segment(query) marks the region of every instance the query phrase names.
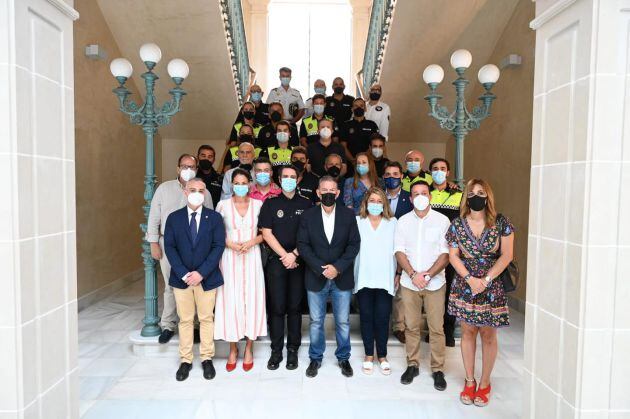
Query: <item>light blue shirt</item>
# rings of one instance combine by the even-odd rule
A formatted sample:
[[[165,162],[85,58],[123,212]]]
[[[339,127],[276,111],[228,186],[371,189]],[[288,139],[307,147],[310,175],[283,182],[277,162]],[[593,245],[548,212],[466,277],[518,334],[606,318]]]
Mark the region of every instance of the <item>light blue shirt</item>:
[[[394,285],[394,278],[396,270],[396,264],[394,248],[394,243],[397,220],[394,218],[387,220],[383,217],[376,230],[374,230],[368,217],[365,218],[357,217],[357,222],[361,240],[360,250],[355,260],[354,272],[355,282],[354,293],[363,288],[383,289],[393,296],[395,294]]]

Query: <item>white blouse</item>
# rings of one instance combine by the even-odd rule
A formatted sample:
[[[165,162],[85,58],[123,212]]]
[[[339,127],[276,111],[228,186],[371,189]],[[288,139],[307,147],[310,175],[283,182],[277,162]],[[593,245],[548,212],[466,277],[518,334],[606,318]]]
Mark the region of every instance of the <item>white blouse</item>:
[[[395,295],[394,284],[394,278],[396,270],[396,264],[394,248],[394,240],[397,221],[394,217],[388,220],[383,217],[377,228],[374,230],[368,217],[364,218],[357,217],[357,222],[361,240],[360,250],[355,260],[354,272],[355,282],[354,293],[363,288],[384,289],[391,295]]]

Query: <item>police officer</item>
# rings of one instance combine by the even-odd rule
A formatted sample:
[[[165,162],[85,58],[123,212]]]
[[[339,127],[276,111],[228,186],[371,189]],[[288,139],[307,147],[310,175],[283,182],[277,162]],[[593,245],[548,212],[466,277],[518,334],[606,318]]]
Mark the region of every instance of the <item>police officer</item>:
[[[424,161],[424,154],[418,150],[411,150],[405,155],[406,171],[404,178],[403,176],[402,185],[402,189],[409,193],[410,189],[410,186],[415,183],[421,180],[424,181],[430,185],[433,181],[431,175],[423,170],[422,169],[422,165]]]
[[[274,102],[278,102],[282,104],[284,111],[283,119],[285,119],[294,125],[303,117],[305,110],[305,106],[300,93],[297,89],[291,88],[290,85],[292,70],[286,67],[282,67],[279,71],[281,86],[273,89],[269,94],[267,99],[267,103],[270,104]]]
[[[227,149],[223,161],[223,173],[225,173],[229,170],[238,166],[239,162],[238,153],[239,145],[243,143],[247,143],[254,144],[253,127],[247,124],[244,124],[240,127],[238,136],[237,141],[234,145]],[[255,158],[259,157],[262,149],[256,146],[254,150],[255,154]]]
[[[333,95],[326,98],[326,103],[325,114],[333,118],[334,121],[339,125],[348,120],[352,117],[352,108],[355,98],[352,96],[344,94],[345,84],[341,77],[336,77],[333,82]]]
[[[332,117],[328,116],[325,116],[324,112],[325,108],[325,96],[318,94],[312,97],[313,108],[313,112],[311,116],[305,117],[302,121],[300,129],[300,142],[302,146],[306,147],[307,145],[318,141],[319,137],[318,132],[318,125],[320,120],[327,119],[332,121]]]
[[[255,122],[262,126],[268,125],[270,121],[269,116],[269,105],[262,101],[263,92],[260,86],[255,84],[250,87],[250,100],[255,106]]]
[[[282,193],[276,197],[270,198],[264,202],[260,211],[258,226],[262,231],[263,238],[271,251],[266,267],[267,285],[266,291],[269,298],[268,309],[271,345],[271,354],[267,366],[271,370],[277,370],[283,359],[282,352],[284,346],[285,326],[285,318],[287,325],[287,358],[286,369],[293,370],[298,367],[298,352],[301,342],[301,307],[304,291],[304,264],[299,258],[299,254],[296,247],[299,222],[302,212],[312,206],[312,202],[295,192],[299,176],[297,169],[293,166],[283,166],[280,173]]]
[[[241,127],[245,124],[252,126],[254,140],[258,137],[259,133],[263,127],[263,126],[256,122],[255,115],[255,104],[251,102],[245,102],[242,106],[236,121],[232,128],[229,139],[228,143],[229,147],[237,145],[238,134]]]
[[[306,100],[305,105],[305,113],[304,117],[308,117],[312,115],[314,111],[313,108],[313,100],[315,95],[323,95],[325,100],[326,86],[325,81],[321,79],[317,79],[314,83],[314,96]]]
[[[261,156],[267,157],[270,161],[272,165],[274,182],[279,183],[279,170],[282,166],[289,165],[291,161],[292,148],[289,144],[291,129],[290,124],[286,121],[280,121],[276,127],[276,138],[277,144],[269,147],[261,152]]]
[[[325,167],[325,163],[326,157],[330,154],[336,154],[343,156],[345,152],[344,147],[339,143],[332,141],[333,125],[332,121],[324,119],[319,124],[318,130],[319,132],[319,141],[310,144],[307,148],[307,152],[311,170],[312,173],[320,177],[326,174]],[[345,164],[342,171],[345,176],[346,169]]]
[[[369,151],[373,158],[378,177],[381,178],[383,177],[385,170],[385,166],[390,160],[384,156],[385,152],[385,137],[379,133],[373,133],[370,138],[370,144]]]
[[[299,146],[293,148],[291,156],[291,164],[298,170],[299,178],[297,189],[298,193],[313,202],[316,195],[316,190],[318,186],[318,177],[313,174],[309,171],[309,166],[306,148]]]
[[[390,107],[385,103],[380,100],[382,93],[382,89],[380,84],[375,84],[371,86],[369,94],[369,100],[367,104],[366,118],[373,121],[377,124],[379,132],[387,141],[388,134],[390,115],[391,114]]]
[[[460,216],[460,205],[463,193],[458,189],[453,187],[447,180],[450,173],[450,164],[445,158],[435,158],[431,160],[429,167],[433,181],[431,192],[431,208],[447,216],[451,221]],[[455,322],[455,317],[450,315],[445,310],[444,317],[444,330],[446,342],[446,346],[452,347],[455,346],[454,334]],[[445,268],[446,286],[446,304],[448,304],[448,298],[455,273],[454,269],[450,264]]]
[[[352,108],[353,118],[340,125],[340,141],[345,147],[346,158],[350,161],[354,162],[356,154],[360,152],[365,152],[369,149],[371,134],[378,133],[378,128],[376,123],[365,118],[365,102],[362,98],[358,98],[353,101]]]
[[[198,148],[198,152],[197,156],[199,169],[197,173],[197,177],[201,178],[206,185],[206,188],[210,193],[215,209],[220,199],[222,184],[222,175],[217,172],[213,167],[215,160],[216,153],[214,148],[209,145],[202,145]]]
[[[282,104],[275,102],[269,105],[269,109],[271,122],[260,130],[258,137],[256,141],[256,146],[266,150],[268,147],[277,145],[276,136],[278,123],[283,120],[282,116],[284,112]],[[291,146],[295,146],[299,145],[299,140],[297,128],[291,124],[289,144]]]

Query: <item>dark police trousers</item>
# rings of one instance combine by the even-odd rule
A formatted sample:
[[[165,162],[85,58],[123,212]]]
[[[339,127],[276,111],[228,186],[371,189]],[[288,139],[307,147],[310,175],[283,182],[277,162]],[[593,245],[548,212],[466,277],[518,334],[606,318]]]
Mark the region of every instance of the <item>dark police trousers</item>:
[[[287,326],[287,349],[297,351],[301,342],[301,327],[302,319],[301,308],[304,291],[304,262],[298,258],[297,262],[300,266],[294,269],[287,270],[273,251],[266,265],[268,305],[267,310],[269,318],[269,328],[272,352],[281,353],[284,345],[285,325],[285,315]]]
[[[448,310],[445,308],[444,317],[444,333],[447,338],[453,338],[456,320],[455,316],[448,314]],[[446,288],[445,307],[449,307],[448,306],[449,297],[453,280],[455,276],[455,270],[450,264],[445,268]]]

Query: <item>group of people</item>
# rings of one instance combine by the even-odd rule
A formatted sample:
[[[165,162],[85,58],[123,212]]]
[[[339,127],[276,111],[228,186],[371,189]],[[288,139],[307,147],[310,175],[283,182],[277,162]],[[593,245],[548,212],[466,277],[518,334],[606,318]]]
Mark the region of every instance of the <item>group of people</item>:
[[[419,375],[421,338],[426,313],[432,376],[436,390],[445,390],[445,346],[455,346],[454,331],[456,318],[462,324],[461,350],[466,376],[460,399],[465,404],[487,405],[491,390],[490,377],[497,354],[497,328],[509,325],[506,294],[498,277],[512,260],[514,228],[507,218],[497,212],[491,186],[482,179],[470,179],[463,190],[448,181],[450,166],[445,157],[431,159],[428,172],[423,170],[424,156],[418,149],[407,152],[404,165],[384,157],[390,109],[380,101],[381,86],[372,86],[369,103],[344,94],[343,79],[333,81],[333,95],[326,98],[324,81],[315,82],[315,95],[304,104],[299,93],[290,87],[290,69],[280,69],[281,86],[272,90],[265,105],[259,85],[250,87],[251,102],[245,102],[230,135],[222,172],[214,169],[216,153],[211,146],[201,145],[196,156],[185,154],[178,159],[178,179],[161,183],[151,203],[147,236],[154,259],[159,260],[166,283],[159,341],[166,344],[178,329],[181,363],[175,379],[186,380],[192,367],[193,343],[198,338],[204,378],[214,378],[214,339],[231,343],[226,369],[233,372],[239,360],[238,341],[246,340],[241,366],[246,372],[254,368],[253,344],[260,337],[269,334],[272,347],[267,369],[276,370],[283,363],[286,331],[286,369],[298,369],[298,351],[301,341],[302,309],[305,295],[310,316],[309,377],[317,376],[326,346],[324,323],[329,300],[332,306],[337,346],[335,353],[342,375],[353,376],[350,360],[350,313],[354,294],[357,303],[365,354],[361,372],[372,375],[376,365],[383,375],[392,374],[386,350],[391,323],[395,337],[405,344],[408,364],[399,381],[408,385]],[[479,382],[474,378],[477,334],[481,335],[483,367]],[[366,118],[371,110],[384,117]],[[198,320],[198,337],[195,331],[195,313]]]

